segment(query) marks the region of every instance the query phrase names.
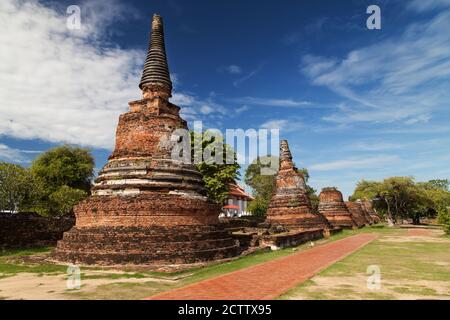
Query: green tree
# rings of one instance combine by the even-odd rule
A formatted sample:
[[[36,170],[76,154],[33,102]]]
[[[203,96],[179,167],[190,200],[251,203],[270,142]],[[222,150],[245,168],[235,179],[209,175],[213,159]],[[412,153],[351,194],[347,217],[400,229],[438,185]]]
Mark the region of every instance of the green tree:
[[[312,207],[315,212],[319,212],[318,211],[320,200],[318,194],[317,196],[317,191],[308,184],[309,180],[310,177],[309,172],[306,168],[301,168],[303,169],[297,169],[297,172],[303,176],[306,186],[306,190],[311,203]]]
[[[425,183],[424,184],[426,188],[440,190],[449,191],[450,184],[450,180],[446,179],[438,179],[434,180],[431,180]]]
[[[258,157],[254,162],[247,167],[245,174],[244,181],[247,185],[251,187],[253,191],[253,195],[255,199],[249,204],[248,209],[253,215],[258,216],[264,216],[267,212],[271,197],[275,189],[275,175],[267,175],[261,174],[262,168],[271,166],[269,165],[274,162],[278,163],[279,159],[276,157]]]
[[[262,216],[266,214],[271,198],[275,190],[276,184],[276,175],[265,175],[261,174],[262,167],[269,167],[271,163],[277,162],[278,164],[279,158],[275,157],[262,157],[256,159],[247,169],[245,175],[245,183],[253,189],[253,195],[255,199],[249,204],[249,211],[256,215]],[[299,169],[295,168],[296,171],[303,176],[306,184],[306,190],[312,204],[313,210],[318,211],[319,199],[315,191],[312,187],[308,185],[309,177],[309,171],[305,168]]]
[[[450,191],[448,191],[448,180],[431,180],[431,181],[419,184],[425,197],[431,202],[429,210],[437,215],[438,219],[438,222],[442,224],[446,227],[446,231],[450,234]]]
[[[421,219],[427,217],[434,217],[438,215],[444,216],[448,215],[447,208],[450,204],[449,198],[450,192],[447,191],[448,184],[443,180],[434,180],[424,183],[416,183],[412,177],[391,177],[380,182],[363,180],[358,183],[354,193],[351,198],[352,200],[361,199],[365,199],[372,200],[376,209],[387,217],[388,223],[392,226],[400,219],[411,219],[414,224],[419,224]]]
[[[212,135],[208,130],[202,134],[191,132],[191,158],[194,163],[198,162],[197,160],[200,155],[209,154],[212,156],[196,164],[196,168],[202,173],[205,186],[209,198],[214,202],[222,205],[228,197],[229,191],[229,185],[235,182],[239,177],[239,172],[240,166],[237,162],[236,154],[229,145],[225,144],[222,139]],[[201,146],[201,150],[196,150],[195,143]],[[222,160],[217,161],[216,155]],[[220,151],[223,154],[215,154]]]
[[[46,189],[47,194],[54,192],[64,185],[77,189],[83,190],[89,193],[91,186],[91,180],[93,177],[93,172],[95,163],[90,151],[91,150],[65,145],[48,150],[36,158],[33,162],[31,168],[31,172],[42,181]]]
[[[49,199],[50,207],[53,213],[62,215],[70,213],[75,205],[88,196],[87,192],[80,189],[77,189],[66,186],[62,186],[56,191],[49,195]]]
[[[87,149],[64,145],[64,146],[53,148],[42,154],[34,160],[30,169],[33,175],[41,187],[40,198],[32,209],[42,215],[56,215],[69,212],[71,207],[81,200],[89,195],[94,166],[94,160],[89,150]]]
[[[24,211],[33,206],[37,200],[38,196],[40,193],[40,187],[29,170],[19,165],[4,162],[0,162],[0,211],[7,211],[11,212],[20,211]]]

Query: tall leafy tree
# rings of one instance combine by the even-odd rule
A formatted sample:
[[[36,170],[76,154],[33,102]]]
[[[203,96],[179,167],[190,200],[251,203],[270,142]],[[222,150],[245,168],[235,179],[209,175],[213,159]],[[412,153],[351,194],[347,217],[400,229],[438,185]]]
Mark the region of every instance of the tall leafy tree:
[[[91,179],[93,178],[95,162],[93,157],[89,149],[80,148],[67,145],[63,145],[49,150],[43,153],[34,160],[31,167],[31,172],[37,177],[43,181],[48,193],[54,192],[64,185],[89,192],[91,187]]]
[[[229,145],[225,144],[222,139],[207,132],[200,134],[191,132],[191,159],[195,164],[197,169],[202,173],[205,186],[209,198],[214,202],[223,205],[228,196],[230,184],[234,183],[239,177],[239,172],[240,166],[237,162],[236,154]],[[207,159],[204,159],[198,163],[196,163],[199,156],[198,152],[201,155],[207,154],[212,156]],[[221,160],[217,161],[216,155],[218,155]],[[197,142],[201,149],[195,147]],[[215,154],[220,151],[222,155]]]
[[[91,184],[95,162],[90,150],[66,145],[48,150],[36,158],[33,162],[30,169],[34,177],[39,181],[42,188],[40,199],[33,209],[43,215],[54,215],[67,213],[71,207],[87,196],[90,192]]]
[[[424,183],[416,183],[412,177],[391,177],[379,182],[362,180],[357,185],[351,200],[362,199],[372,200],[376,209],[385,215],[390,226],[394,225],[399,219],[411,219],[413,223],[418,224],[422,218],[429,217],[442,216],[444,221],[448,215],[447,207],[450,206],[450,193],[447,189],[448,183],[444,180],[434,180]]]
[[[16,164],[1,162],[0,165],[0,211],[14,212],[19,211],[24,211],[35,204],[40,194],[41,187],[28,169]]]
[[[262,174],[262,168],[269,165],[272,161],[278,162],[278,157],[268,157],[260,158],[258,157],[253,163],[248,166],[246,171],[244,180],[247,185],[251,187],[253,191],[253,195],[255,199],[249,204],[248,210],[256,216],[264,216],[267,212],[271,197],[275,189],[275,175],[268,175]]]
[[[301,174],[303,177],[305,181],[306,185],[306,189],[308,196],[310,199],[312,207],[315,212],[318,212],[318,209],[320,200],[318,194],[317,196],[317,191],[308,184],[310,176],[307,168],[303,168],[301,169],[297,169],[297,172]]]

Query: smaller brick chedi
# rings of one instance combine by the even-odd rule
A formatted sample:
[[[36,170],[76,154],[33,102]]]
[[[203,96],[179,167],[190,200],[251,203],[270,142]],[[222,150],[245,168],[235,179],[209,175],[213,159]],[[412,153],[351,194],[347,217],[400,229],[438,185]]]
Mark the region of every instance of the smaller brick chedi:
[[[356,225],[360,228],[365,226],[371,224],[370,220],[367,219],[364,210],[359,202],[352,202],[348,201],[350,202],[345,202],[346,206],[352,217]]]
[[[162,17],[154,15],[152,25],[151,39],[140,86],[143,93],[143,99],[129,103],[130,110],[120,116],[116,134],[116,142],[115,149],[108,162],[99,173],[92,190],[92,196],[75,207],[76,223],[75,227],[65,233],[52,255],[55,260],[84,264],[153,264],[160,265],[194,263],[231,257],[237,254],[237,245],[229,233],[219,226],[220,207],[209,200],[204,187],[202,176],[193,165],[172,159],[171,154],[174,144],[172,133],[177,129],[187,129],[187,123],[179,115],[180,108],[168,101],[172,94],[172,85],[166,57]]]
[[[293,229],[330,229],[331,227],[325,218],[319,213],[314,213],[306,189],[306,184],[302,175],[298,173],[294,165],[288,143],[285,139],[280,142],[280,166],[276,178],[276,187],[270,202],[267,214],[266,222],[273,225],[281,225]]]
[[[352,216],[344,202],[343,197],[341,192],[335,188],[331,187],[323,189],[319,196],[320,201],[319,204],[319,212],[325,216],[329,223],[335,227],[344,228],[355,228],[356,226],[355,222],[353,221]]]

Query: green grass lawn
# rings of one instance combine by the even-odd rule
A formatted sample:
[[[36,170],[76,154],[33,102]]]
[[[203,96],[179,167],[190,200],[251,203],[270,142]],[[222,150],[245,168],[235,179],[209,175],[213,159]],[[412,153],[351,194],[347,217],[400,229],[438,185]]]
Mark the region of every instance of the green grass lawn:
[[[67,266],[64,266],[52,264],[28,264],[20,262],[20,258],[23,257],[46,253],[50,252],[52,248],[44,247],[45,248],[23,249],[18,249],[4,250],[0,252],[0,279],[3,278],[13,276],[19,273],[35,273],[40,275],[45,274],[50,274],[65,273],[67,269]]]
[[[346,258],[326,269],[310,280],[294,288],[279,298],[286,299],[403,299],[422,297],[427,298],[443,298],[450,297],[450,243],[445,236],[436,237],[434,241],[408,241],[405,236],[405,230],[385,228],[379,239],[369,244]],[[367,290],[366,281],[368,276],[366,272],[369,265],[376,265],[380,267],[381,273],[381,290]]]

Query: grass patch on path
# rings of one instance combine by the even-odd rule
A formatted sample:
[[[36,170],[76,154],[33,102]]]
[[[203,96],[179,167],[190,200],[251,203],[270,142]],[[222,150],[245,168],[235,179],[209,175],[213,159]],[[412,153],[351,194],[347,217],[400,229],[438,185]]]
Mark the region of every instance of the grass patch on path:
[[[22,249],[16,249],[4,250],[0,251],[0,278],[10,277],[20,273],[52,274],[59,273],[65,273],[67,269],[67,266],[58,265],[52,264],[36,264],[26,263],[20,262],[20,258],[40,254],[45,254],[50,252],[53,249],[49,247],[42,247],[44,248]]]

